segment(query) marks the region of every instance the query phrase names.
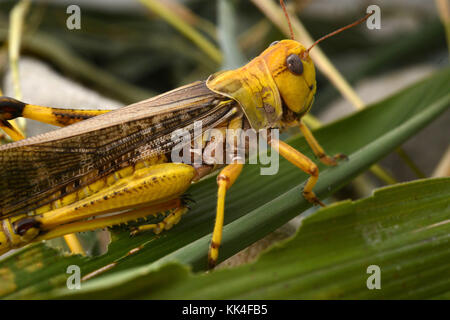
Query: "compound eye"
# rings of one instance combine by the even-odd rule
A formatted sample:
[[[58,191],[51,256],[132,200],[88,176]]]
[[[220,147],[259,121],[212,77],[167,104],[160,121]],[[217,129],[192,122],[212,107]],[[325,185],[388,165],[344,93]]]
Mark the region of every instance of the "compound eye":
[[[271,43],[269,47],[270,47],[279,43],[279,41],[275,41]]]
[[[303,72],[303,64],[301,59],[298,55],[294,54],[292,54],[287,57],[286,62],[288,68],[290,72],[294,73],[292,74],[301,75]]]

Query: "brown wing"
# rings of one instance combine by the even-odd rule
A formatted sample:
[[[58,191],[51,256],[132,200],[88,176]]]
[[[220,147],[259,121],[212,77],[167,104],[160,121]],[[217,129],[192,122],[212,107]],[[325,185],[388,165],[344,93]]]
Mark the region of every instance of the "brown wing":
[[[79,182],[82,177],[94,172],[100,177],[112,172],[124,163],[129,163],[139,158],[141,151],[145,149],[146,155],[167,153],[175,144],[171,139],[171,132],[176,129],[190,127],[194,121],[202,120],[204,130],[228,118],[230,104],[219,103],[225,98],[207,89],[204,82],[196,82],[161,95],[78,123],[50,132],[13,143],[0,146],[0,216],[4,217],[25,211],[36,203],[47,199],[58,190],[64,190],[65,186]],[[77,183],[76,187],[83,187]]]

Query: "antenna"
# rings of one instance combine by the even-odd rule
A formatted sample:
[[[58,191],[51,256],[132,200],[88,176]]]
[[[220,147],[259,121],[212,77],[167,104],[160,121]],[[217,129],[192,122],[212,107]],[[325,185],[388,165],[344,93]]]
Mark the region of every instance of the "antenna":
[[[322,37],[316,41],[305,51],[304,55],[306,56],[308,55],[310,50],[320,42],[341,32],[348,29],[360,24],[366,20],[373,14],[376,12],[371,12],[364,17],[352,23],[328,34]]]
[[[280,4],[282,8],[286,18],[289,26],[290,34],[292,40],[296,40],[294,38],[294,34],[292,26],[290,20],[285,4],[283,0],[280,0]]]

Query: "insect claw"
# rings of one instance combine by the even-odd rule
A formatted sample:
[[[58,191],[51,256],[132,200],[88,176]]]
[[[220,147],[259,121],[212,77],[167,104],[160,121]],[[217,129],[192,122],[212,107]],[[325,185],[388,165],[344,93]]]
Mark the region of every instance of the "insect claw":
[[[318,205],[322,207],[326,207],[326,206],[313,192],[309,191],[305,191],[303,187],[302,190],[302,194],[303,196],[306,200],[314,205]]]
[[[212,260],[213,259],[208,259],[208,272],[213,269],[214,269],[216,265],[216,261]]]
[[[315,201],[314,205],[319,205],[321,207],[326,207],[325,203],[323,203],[320,199],[316,198]]]
[[[332,157],[336,160],[341,160],[348,161],[349,159],[349,157],[347,155],[340,153],[333,156],[335,157]]]

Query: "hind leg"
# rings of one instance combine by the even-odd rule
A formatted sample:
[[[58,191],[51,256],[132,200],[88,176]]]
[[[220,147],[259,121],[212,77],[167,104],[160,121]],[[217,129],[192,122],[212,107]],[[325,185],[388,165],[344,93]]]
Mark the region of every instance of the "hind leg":
[[[13,232],[9,241],[13,247],[20,247],[33,239],[24,240],[20,235],[34,234],[38,240],[43,240],[64,235],[69,233],[90,230],[96,226],[101,229],[105,225],[112,225],[134,220],[138,217],[143,217],[151,214],[173,209],[180,209],[169,215],[161,226],[167,229],[177,222],[182,214],[187,211],[180,197],[189,187],[195,175],[195,169],[189,165],[169,163],[162,163],[134,170],[134,174],[118,179],[114,184],[105,187],[87,197],[53,210],[34,216],[28,216],[13,222]],[[120,214],[105,216],[104,215],[128,209],[133,210]],[[177,200],[178,204],[167,207],[161,205]],[[85,220],[94,216],[94,220]]]

